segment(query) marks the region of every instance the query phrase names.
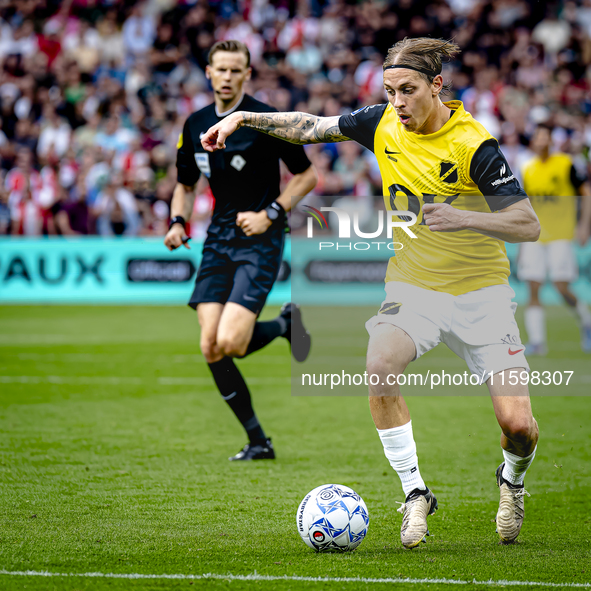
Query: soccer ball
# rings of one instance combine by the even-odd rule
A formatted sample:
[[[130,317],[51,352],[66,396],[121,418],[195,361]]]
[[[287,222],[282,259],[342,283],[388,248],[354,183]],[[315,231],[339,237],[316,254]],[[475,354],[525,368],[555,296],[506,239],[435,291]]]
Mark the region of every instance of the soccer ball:
[[[369,518],[367,508],[363,500],[357,493],[347,486],[334,484],[325,484],[314,489],[307,494],[299,505],[296,518],[299,534],[307,545],[317,551],[350,551],[356,548],[362,541],[366,535],[369,523]]]

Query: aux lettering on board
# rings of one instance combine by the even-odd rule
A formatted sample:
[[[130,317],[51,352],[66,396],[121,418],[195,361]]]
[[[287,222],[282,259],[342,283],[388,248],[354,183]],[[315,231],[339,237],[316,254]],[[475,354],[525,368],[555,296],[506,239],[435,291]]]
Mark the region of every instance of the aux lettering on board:
[[[22,257],[17,255],[11,258],[4,268],[0,268],[0,274],[3,284],[19,280],[32,283],[38,280],[48,284],[57,285],[69,279],[72,273],[75,274],[75,283],[80,283],[87,278],[93,279],[100,284],[105,283],[101,274],[101,266],[104,261],[103,257],[99,256],[89,262],[77,254],[71,258],[62,256],[58,259],[41,255],[37,258],[36,264],[27,263]]]

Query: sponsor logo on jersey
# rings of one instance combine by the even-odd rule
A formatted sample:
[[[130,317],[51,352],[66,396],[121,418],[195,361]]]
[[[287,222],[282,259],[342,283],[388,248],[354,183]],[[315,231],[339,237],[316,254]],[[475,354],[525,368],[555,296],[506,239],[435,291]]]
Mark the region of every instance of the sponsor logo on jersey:
[[[507,168],[505,164],[503,164],[500,169],[499,171],[500,175],[501,178],[498,179],[492,182],[492,186],[496,186],[500,185],[505,184],[515,179],[515,175],[513,175],[513,174],[508,177],[504,177],[505,173],[507,172]]]
[[[242,170],[246,164],[246,160],[240,155],[238,154],[234,156],[233,157],[230,162],[230,165],[238,171]]]
[[[440,162],[440,179],[444,182],[452,184],[457,183],[459,179],[458,174],[458,164],[450,162]]]
[[[209,160],[209,153],[195,153],[194,155],[196,163],[200,171],[208,178],[209,178],[211,174],[211,170]]]
[[[399,161],[390,154],[399,154],[402,152],[391,151],[390,152],[386,146],[385,149],[385,154],[386,154],[388,159],[394,162],[398,162]]]

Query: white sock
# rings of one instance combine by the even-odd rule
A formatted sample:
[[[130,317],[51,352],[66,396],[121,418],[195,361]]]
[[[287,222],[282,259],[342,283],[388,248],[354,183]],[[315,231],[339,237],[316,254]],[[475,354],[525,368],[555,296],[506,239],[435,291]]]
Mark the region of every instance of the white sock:
[[[588,328],[586,327],[591,327],[591,314],[585,302],[578,298],[576,308],[576,312],[583,327]]]
[[[418,463],[418,458],[416,452],[416,445],[414,441],[412,429],[412,421],[402,426],[383,430],[377,430],[383,445],[385,454],[391,465],[400,478],[405,496],[415,489],[421,489],[426,490],[426,486],[420,474]]]
[[[540,345],[546,343],[546,331],[545,316],[543,308],[540,306],[530,306],[526,308],[524,317],[525,321],[525,325],[529,340],[529,343],[533,345]]]
[[[537,448],[537,445],[533,452],[528,457],[520,457],[504,450],[503,451],[503,455],[505,460],[505,464],[502,473],[503,478],[513,485],[523,485],[525,474],[534,459]]]

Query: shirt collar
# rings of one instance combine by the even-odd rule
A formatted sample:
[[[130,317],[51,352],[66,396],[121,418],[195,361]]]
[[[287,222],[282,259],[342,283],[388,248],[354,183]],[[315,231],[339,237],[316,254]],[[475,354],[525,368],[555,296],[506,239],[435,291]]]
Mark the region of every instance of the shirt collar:
[[[244,99],[245,95],[243,92],[238,102],[231,108],[223,112],[219,112],[216,104],[215,109],[216,117],[223,118],[237,110],[238,108],[242,103]]]

